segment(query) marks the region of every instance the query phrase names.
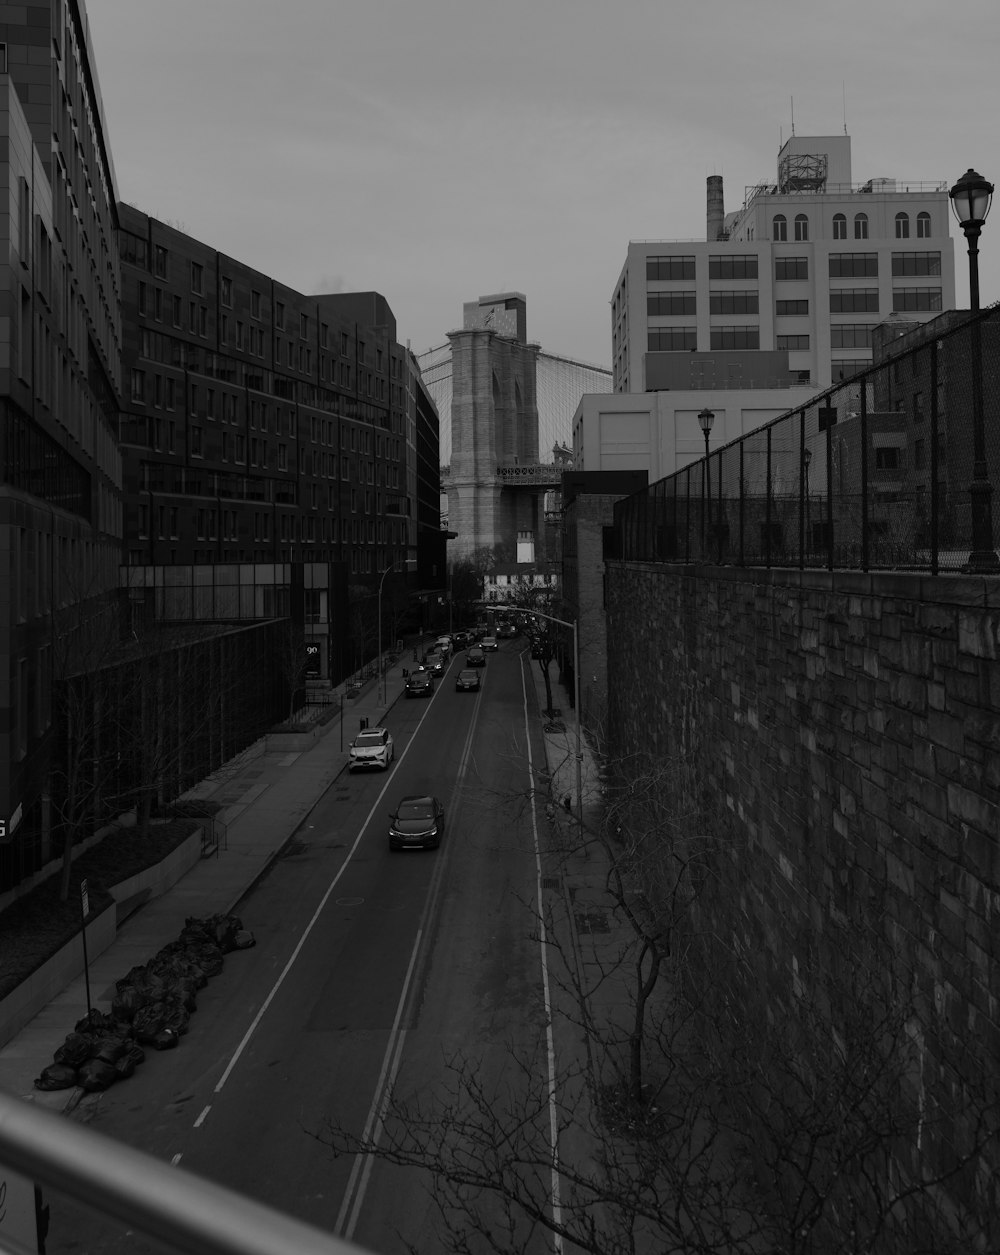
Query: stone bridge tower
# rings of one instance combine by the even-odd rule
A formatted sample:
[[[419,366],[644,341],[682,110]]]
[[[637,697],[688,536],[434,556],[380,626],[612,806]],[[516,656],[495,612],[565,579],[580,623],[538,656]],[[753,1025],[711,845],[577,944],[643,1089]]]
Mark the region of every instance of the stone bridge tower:
[[[482,547],[508,549],[511,561],[529,534],[536,547],[541,547],[544,539],[544,485],[539,477],[538,418],[536,387],[536,365],[540,348],[526,340],[526,300],[520,293],[508,293],[482,297],[464,306],[463,330],[449,333],[452,359],[451,460],[447,483],[449,528],[458,534],[450,549],[454,556],[467,555]]]

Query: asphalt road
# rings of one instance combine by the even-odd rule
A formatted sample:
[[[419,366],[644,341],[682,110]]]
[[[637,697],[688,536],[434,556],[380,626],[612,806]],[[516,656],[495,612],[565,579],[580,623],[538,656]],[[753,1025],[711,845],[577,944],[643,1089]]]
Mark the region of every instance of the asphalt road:
[[[536,905],[540,889],[529,766],[542,764],[540,744],[529,745],[529,728],[536,728],[534,688],[524,680],[517,641],[489,656],[481,694],[454,691],[461,653],[429,699],[398,702],[386,720],[397,745],[390,771],[341,777],[315,808],[296,839],[242,903],[238,913],[257,938],[256,948],[229,956],[224,972],[206,986],[181,1047],[93,1100],[90,1117],[100,1131],[345,1237],[380,1255],[442,1249],[441,1219],[428,1202],[428,1172],[333,1152],[334,1130],[357,1136],[377,1129],[388,1084],[400,1100],[438,1113],[430,1122],[451,1129],[442,1098],[464,1068],[495,1102],[517,1103],[520,1090],[544,1089],[547,1045]],[[446,806],[446,834],[439,850],[390,852],[387,837],[388,812],[400,795],[435,792]],[[54,1198],[48,1252],[140,1252],[148,1248]],[[540,1235],[520,1234],[517,1248],[528,1252],[552,1249]],[[538,1074],[524,1076],[514,1057],[532,1057]],[[389,1111],[382,1141],[400,1132]],[[494,1223],[508,1223],[499,1208]]]

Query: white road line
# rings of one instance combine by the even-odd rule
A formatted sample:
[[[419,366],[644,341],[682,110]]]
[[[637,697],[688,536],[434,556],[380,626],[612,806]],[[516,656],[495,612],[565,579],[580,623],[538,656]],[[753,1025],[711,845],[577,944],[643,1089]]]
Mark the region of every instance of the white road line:
[[[194,1123],[194,1127],[197,1128],[201,1126],[208,1114],[211,1108],[211,1105],[206,1105],[197,1118]]]
[[[536,896],[539,930],[541,970],[546,1022],[546,1046],[548,1077],[549,1132],[552,1163],[550,1175],[551,1183],[551,1206],[553,1222],[557,1227],[562,1225],[559,1165],[559,1134],[556,1083],[556,1066],[549,976],[547,960],[547,933],[545,922],[542,888],[542,868],[539,842],[526,682],[522,657],[522,687],[524,695],[524,713],[531,807],[532,830],[536,865]],[[553,1249],[559,1255],[564,1249],[561,1235],[556,1231],[553,1235]]]
[[[394,1018],[388,1037],[382,1065],[362,1134],[362,1143],[377,1147],[380,1141],[392,1090],[401,1062],[406,1031],[399,1028],[410,994],[411,983],[428,925],[434,913],[443,880],[445,861],[440,858],[436,866],[422,914]],[[333,1232],[348,1240],[352,1238],[356,1228],[374,1164],[374,1156],[370,1153],[356,1155]],[[468,767],[478,711],[480,693],[460,759],[453,798],[459,795]],[[455,815],[458,806],[452,805],[452,817],[445,831],[453,831],[457,825]],[[443,847],[447,849],[447,835]]]

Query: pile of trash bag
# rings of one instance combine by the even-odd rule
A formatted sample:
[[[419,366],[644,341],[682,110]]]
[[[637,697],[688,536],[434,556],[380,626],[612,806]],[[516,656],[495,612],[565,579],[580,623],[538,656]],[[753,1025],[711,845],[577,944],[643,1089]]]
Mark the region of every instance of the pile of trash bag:
[[[197,1009],[197,994],[223,967],[225,954],[256,945],[255,938],[236,915],[217,915],[202,919],[189,916],[178,938],[164,946],[148,963],[133,967],[116,985],[109,1013],[93,1008],[77,1024],[54,1053],[53,1060],[34,1081],[35,1088],[45,1091],[78,1086],[88,1092],[100,1091],[131,1075],[145,1058],[144,1046],[159,1050],[173,1049],[188,1029],[191,1014]]]

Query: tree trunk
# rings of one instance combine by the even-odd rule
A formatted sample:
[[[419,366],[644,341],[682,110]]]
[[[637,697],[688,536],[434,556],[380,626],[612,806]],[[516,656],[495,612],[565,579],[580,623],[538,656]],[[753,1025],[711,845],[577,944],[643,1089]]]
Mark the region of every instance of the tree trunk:
[[[636,962],[637,981],[635,1011],[629,1045],[629,1089],[633,1102],[638,1105],[643,1104],[643,1056],[645,1008],[659,977],[661,962],[659,950],[655,943],[647,940],[643,945]],[[643,964],[648,953],[650,957],[650,968],[643,976]]]

